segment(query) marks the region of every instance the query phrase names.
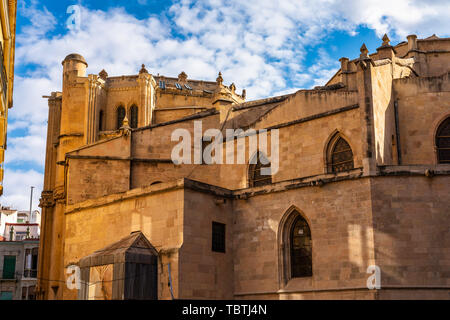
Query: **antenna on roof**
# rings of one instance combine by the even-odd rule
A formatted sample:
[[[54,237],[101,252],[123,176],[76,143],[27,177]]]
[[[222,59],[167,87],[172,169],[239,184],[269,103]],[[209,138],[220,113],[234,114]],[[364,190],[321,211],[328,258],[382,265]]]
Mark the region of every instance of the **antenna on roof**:
[[[36,187],[32,186],[31,187],[30,202],[29,217],[29,221],[31,220],[32,214],[32,205],[33,193],[33,189]]]

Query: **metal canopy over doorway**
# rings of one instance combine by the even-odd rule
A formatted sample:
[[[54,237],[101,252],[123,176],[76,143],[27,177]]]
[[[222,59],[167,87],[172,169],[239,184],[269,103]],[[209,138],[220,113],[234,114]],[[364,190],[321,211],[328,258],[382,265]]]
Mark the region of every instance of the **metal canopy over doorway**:
[[[82,284],[78,298],[81,300],[156,300],[158,296],[157,293],[157,275],[158,269],[157,265],[158,253],[141,231],[133,233],[117,242],[95,252],[90,255],[80,259],[81,279]]]

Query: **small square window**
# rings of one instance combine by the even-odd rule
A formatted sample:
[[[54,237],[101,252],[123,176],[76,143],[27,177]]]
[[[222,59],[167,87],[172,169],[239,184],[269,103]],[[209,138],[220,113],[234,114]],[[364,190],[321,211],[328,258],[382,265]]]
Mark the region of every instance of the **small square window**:
[[[212,251],[225,253],[225,229],[226,225],[221,223],[216,222],[212,222]]]

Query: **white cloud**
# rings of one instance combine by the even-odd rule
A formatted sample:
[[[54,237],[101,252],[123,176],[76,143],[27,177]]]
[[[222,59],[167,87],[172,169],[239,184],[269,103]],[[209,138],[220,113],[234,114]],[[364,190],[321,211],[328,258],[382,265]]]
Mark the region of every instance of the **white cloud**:
[[[31,129],[28,135],[21,137],[8,137],[8,148],[5,157],[5,162],[7,166],[12,163],[23,162],[29,162],[35,165],[43,165],[45,158],[45,151],[46,139],[42,137],[45,136],[46,127],[43,126],[39,127],[33,124]]]
[[[35,39],[36,38],[44,35],[55,28],[57,21],[53,14],[48,11],[47,8],[39,9],[37,8],[38,2],[37,0],[30,0],[31,5],[27,6],[25,1],[19,3],[20,14],[30,20],[31,24],[32,25],[26,26],[22,29],[22,35],[25,38]]]
[[[144,62],[150,72],[174,76],[183,70],[192,78],[214,80],[219,70],[223,73],[226,84],[234,81],[238,89],[246,87],[249,99],[296,91],[299,87],[323,85],[339,66],[337,61],[332,61],[324,50],[320,50],[312,67],[305,64],[307,47],[318,45],[331,32],[341,30],[355,36],[358,26],[364,25],[375,30],[379,36],[388,31],[392,40],[403,40],[407,34],[416,33],[420,38],[435,33],[442,37],[448,35],[450,28],[450,9],[448,0],[432,1],[406,0],[296,0],[255,0],[207,0],[201,1],[185,0],[175,1],[167,12],[160,15],[148,13],[148,18],[140,20],[120,8],[101,10],[81,9],[81,31],[59,35],[47,36],[60,24],[65,23],[65,15],[58,21],[53,14],[35,0],[21,2],[20,13],[29,19],[31,24],[23,29],[17,37],[16,66],[34,65],[28,75],[16,76],[15,87],[15,104],[10,113],[9,132],[26,129],[27,133],[21,138],[10,137],[8,141],[7,162],[16,165],[30,158],[36,163],[43,165],[45,152],[46,124],[48,108],[42,96],[61,89],[61,62],[67,54],[74,52],[82,54],[89,63],[88,73],[96,73],[105,68],[110,75],[136,74]],[[41,179],[40,173],[32,171],[7,171],[5,177],[6,199],[24,200],[27,195],[21,191],[27,175]],[[146,4],[147,0],[136,0],[140,4]]]
[[[313,77],[313,86],[321,86],[325,85],[327,81],[331,79],[331,78],[336,72],[340,67],[340,63],[330,57],[328,53],[322,48],[318,50],[318,58],[312,66],[308,68],[307,74]]]
[[[9,206],[12,208],[20,210],[29,210],[30,194],[30,187],[34,185],[33,196],[33,210],[39,209],[38,207],[40,195],[42,191],[43,179],[43,174],[33,170],[21,171],[23,170],[11,170],[5,169],[5,177],[7,177],[4,182],[4,194],[0,199],[1,206]]]

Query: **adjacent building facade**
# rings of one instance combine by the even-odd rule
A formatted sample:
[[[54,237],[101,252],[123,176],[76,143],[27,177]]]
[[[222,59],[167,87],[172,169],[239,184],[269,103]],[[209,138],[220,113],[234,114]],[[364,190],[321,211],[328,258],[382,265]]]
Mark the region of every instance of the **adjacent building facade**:
[[[0,0],[0,20],[1,24],[0,29],[0,43],[1,41],[0,50],[0,195],[3,195],[3,183],[4,163],[5,151],[7,147],[7,126],[8,110],[13,106],[13,93],[14,71],[15,44],[16,24],[16,20],[17,0]]]
[[[173,299],[339,299],[450,298],[450,215],[450,39],[433,36],[422,40],[411,34],[406,41],[393,46],[386,35],[376,53],[370,54],[364,44],[357,59],[341,58],[341,67],[325,86],[281,96],[246,102],[244,90],[239,95],[234,84],[226,86],[220,73],[215,82],[192,80],[183,72],[176,78],[150,75],[143,65],[138,75],[111,77],[103,70],[98,75],[86,74],[87,62],[79,54],[70,54],[63,62],[63,92],[53,92],[50,97],[44,189],[41,196],[42,218],[37,295],[39,299]],[[199,160],[193,164],[174,162],[173,155],[181,140],[179,130],[192,138],[181,158]],[[73,274],[74,266],[81,269],[81,289],[65,286],[66,279]],[[200,155],[213,148],[214,157],[227,164],[204,164]],[[373,271],[380,286],[367,287],[368,279]],[[251,140],[264,141],[254,150]],[[214,141],[203,138],[213,131]],[[220,135],[226,137],[226,143],[221,143]]]
[[[12,210],[9,208],[2,207],[0,211],[0,224],[1,228],[0,239],[0,300],[34,300],[36,297],[35,292],[37,280],[37,269],[39,242],[39,211],[32,212]]]

